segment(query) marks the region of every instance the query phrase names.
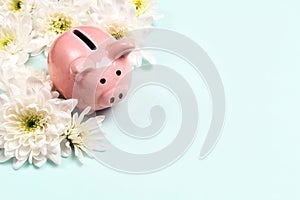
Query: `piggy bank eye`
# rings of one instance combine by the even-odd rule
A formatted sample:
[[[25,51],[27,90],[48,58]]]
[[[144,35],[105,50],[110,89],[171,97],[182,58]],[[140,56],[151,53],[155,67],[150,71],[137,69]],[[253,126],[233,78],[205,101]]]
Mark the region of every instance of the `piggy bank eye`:
[[[121,70],[117,70],[116,73],[117,76],[120,76],[121,74]]]
[[[103,84],[107,83],[106,82],[106,80],[107,79],[104,78],[100,79],[100,83]]]

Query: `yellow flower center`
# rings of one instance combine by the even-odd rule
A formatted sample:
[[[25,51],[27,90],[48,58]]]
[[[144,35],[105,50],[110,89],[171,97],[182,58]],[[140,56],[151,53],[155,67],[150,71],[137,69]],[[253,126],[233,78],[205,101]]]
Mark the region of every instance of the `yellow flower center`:
[[[139,16],[145,13],[145,6],[146,8],[145,0],[130,0],[130,3],[133,3],[136,7],[136,15]]]
[[[0,50],[6,50],[7,46],[12,42],[14,38],[11,36],[4,36],[6,37],[0,38]]]
[[[112,24],[107,26],[106,27],[107,32],[111,35],[116,39],[118,40],[123,38],[124,37],[126,32],[127,32],[127,30],[126,26],[122,25],[120,22],[120,24],[118,23],[114,23],[116,24]]]
[[[11,10],[13,12],[19,12],[22,8],[23,2],[20,0],[11,0],[9,4],[9,10]]]
[[[73,123],[71,127],[67,129],[66,134],[66,139],[69,140],[72,145],[79,146],[85,146],[83,140],[84,137],[86,137],[87,133],[84,131],[80,129],[74,124]]]
[[[26,117],[23,122],[24,123],[24,127],[26,132],[31,132],[36,130],[40,125],[41,117],[37,116],[28,116],[30,117]]]
[[[30,108],[29,109],[25,111],[25,113],[20,115],[18,121],[19,126],[19,130],[20,130],[25,133],[35,132],[37,130],[42,130],[47,127],[48,122],[50,118],[47,113],[48,112],[42,111],[38,111],[34,109]]]
[[[114,30],[112,31],[110,31],[110,33],[114,38],[118,40],[123,38],[124,36],[122,31],[118,31],[120,32]]]
[[[49,31],[55,32],[58,36],[59,35],[68,30],[72,27],[72,18],[63,14],[57,13],[56,13],[50,17],[49,24]]]

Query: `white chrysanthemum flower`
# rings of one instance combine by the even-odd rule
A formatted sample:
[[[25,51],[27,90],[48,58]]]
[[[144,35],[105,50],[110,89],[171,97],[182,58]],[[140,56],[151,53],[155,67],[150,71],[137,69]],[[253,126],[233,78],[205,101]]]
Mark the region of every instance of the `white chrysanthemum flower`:
[[[137,16],[136,9],[135,5],[131,3],[127,0],[111,0],[113,1],[98,0],[97,6],[91,6],[91,12],[92,24],[97,26],[101,28],[109,33],[117,39],[121,39],[125,36],[131,37],[130,33],[135,30],[145,28],[151,28],[153,21],[153,16],[145,15]],[[148,60],[151,64],[153,60],[154,60],[152,56],[148,53],[141,51],[137,51],[129,54],[129,59],[133,65],[138,67],[142,65],[142,61],[143,55],[147,55],[144,58]]]
[[[3,91],[8,91],[11,83],[14,83],[14,85],[21,89],[25,90],[26,82],[28,78],[32,76],[38,79],[43,82],[43,83],[50,91],[52,87],[52,83],[49,76],[45,76],[47,75],[42,71],[33,69],[33,68],[28,66],[22,65],[14,65],[3,62],[2,63],[0,59],[0,89]]]
[[[72,120],[67,129],[65,133],[61,138],[62,142],[61,143],[62,156],[70,156],[71,152],[73,146],[75,153],[81,163],[84,163],[83,152],[85,152],[89,156],[93,158],[95,157],[92,152],[93,150],[98,151],[104,151],[104,148],[100,141],[103,137],[103,133],[101,132],[100,127],[105,116],[97,116],[89,119],[83,122],[84,116],[90,111],[90,107],[87,107],[78,117],[78,113],[75,113]]]
[[[35,0],[1,0],[0,5],[0,11],[3,13],[13,13],[20,16],[24,15],[26,13],[32,13],[35,9],[35,4],[36,4]]]
[[[11,64],[24,64],[28,59],[30,53],[35,55],[40,52],[43,45],[43,39],[34,39],[32,33],[32,23],[30,15],[25,15],[19,18],[12,14],[5,15],[7,16],[0,15],[0,59],[8,62]]]
[[[96,25],[105,30],[118,40],[124,37],[126,32],[142,28],[146,28],[150,27],[153,21],[153,17],[149,16],[145,16],[137,17],[136,14],[135,5],[131,4],[126,0],[111,0],[113,1],[98,0],[97,6],[91,7],[91,11],[92,23]]]
[[[139,17],[144,15],[145,16],[151,16],[156,20],[162,17],[162,15],[157,13],[156,6],[157,8],[157,1],[155,0],[129,0],[129,2],[134,4],[136,8],[136,15]]]
[[[12,158],[13,158],[13,168],[18,169],[28,160],[30,164],[33,164],[38,167],[42,166],[48,159],[52,160],[54,163],[59,164],[61,159],[60,140],[60,136],[64,131],[71,119],[71,112],[76,104],[76,100],[63,100],[56,98],[59,94],[56,92],[52,92],[39,80],[33,77],[27,78],[26,86],[24,91],[12,84],[11,84],[8,92],[0,95],[0,102],[1,106],[0,111],[0,162],[4,162]]]
[[[33,16],[34,20],[34,28],[36,37],[40,38],[44,38],[47,42],[45,49],[46,53],[56,38],[66,31],[73,27],[85,24],[89,21],[89,13],[88,15],[89,3],[91,1],[82,1],[66,0],[64,1],[45,1],[47,2],[42,1],[38,4],[38,8]]]

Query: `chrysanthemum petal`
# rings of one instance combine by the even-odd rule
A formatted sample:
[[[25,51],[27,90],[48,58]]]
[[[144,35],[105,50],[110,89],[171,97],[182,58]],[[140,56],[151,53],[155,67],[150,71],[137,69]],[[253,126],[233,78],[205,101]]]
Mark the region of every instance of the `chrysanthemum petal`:
[[[61,158],[60,154],[53,154],[51,152],[48,156],[49,159],[56,164],[60,164],[61,160]]]
[[[12,157],[7,156],[4,154],[4,150],[2,148],[0,151],[0,163],[2,163],[7,161]]]
[[[64,139],[63,141],[62,139],[61,146],[61,154],[63,157],[67,157],[71,155],[71,151],[70,142],[68,140]]]
[[[26,161],[26,159],[22,160],[17,160],[16,157],[13,161],[13,164],[12,165],[14,169],[18,169],[23,166]]]
[[[75,146],[74,148],[75,154],[78,158],[78,160],[82,163],[84,163],[84,158],[82,152],[79,148]]]
[[[46,163],[47,159],[48,158],[43,157],[41,160],[33,159],[33,163],[36,167],[40,167],[44,164]]]

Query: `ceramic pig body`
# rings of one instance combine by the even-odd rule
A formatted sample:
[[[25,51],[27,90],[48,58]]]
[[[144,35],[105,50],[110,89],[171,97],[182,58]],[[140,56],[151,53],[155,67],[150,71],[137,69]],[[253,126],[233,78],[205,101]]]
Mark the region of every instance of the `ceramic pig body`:
[[[98,28],[89,26],[82,26],[71,29],[60,36],[54,43],[49,51],[48,60],[48,68],[50,77],[53,82],[55,88],[66,98],[73,98],[78,99],[78,108],[81,110],[90,105],[93,111],[100,110],[111,106],[117,103],[126,96],[131,80],[131,65],[127,58],[127,54],[122,54],[122,52],[135,48],[133,44],[127,40],[115,40],[110,35]],[[105,59],[113,62],[107,62],[104,66],[99,66],[99,62],[103,64]]]

